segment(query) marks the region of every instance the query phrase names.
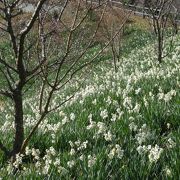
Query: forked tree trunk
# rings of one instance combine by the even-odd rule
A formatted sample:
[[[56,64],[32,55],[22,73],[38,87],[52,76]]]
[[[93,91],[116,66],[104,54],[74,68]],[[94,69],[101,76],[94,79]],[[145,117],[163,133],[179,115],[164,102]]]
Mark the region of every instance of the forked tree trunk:
[[[13,149],[11,155],[11,157],[15,157],[16,154],[20,152],[22,144],[23,144],[24,138],[24,134],[23,117],[23,105],[22,94],[21,90],[16,90],[16,92],[14,94],[14,103],[15,119],[15,136],[14,140]]]

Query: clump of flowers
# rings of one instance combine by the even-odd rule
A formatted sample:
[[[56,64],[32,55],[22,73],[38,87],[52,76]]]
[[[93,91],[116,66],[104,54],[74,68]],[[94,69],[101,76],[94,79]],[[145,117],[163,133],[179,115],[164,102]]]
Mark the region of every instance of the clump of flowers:
[[[143,145],[138,146],[136,150],[137,150],[140,155],[143,155],[148,154],[148,158],[150,162],[150,163],[155,162],[157,162],[160,157],[161,153],[162,155],[163,149],[161,148],[156,144],[153,148],[151,145],[146,146],[146,145],[141,146]]]
[[[70,147],[71,145],[70,155],[74,155],[76,152],[80,152],[85,149],[87,148],[88,142],[87,140],[83,142],[82,142],[79,140],[75,141],[74,143],[71,141],[69,141]]]
[[[170,168],[166,166],[164,170],[166,176],[168,177],[172,177],[172,172]]]
[[[100,113],[100,117],[101,115],[102,119],[106,119],[108,117],[108,113],[107,109],[102,110]]]
[[[146,142],[146,140],[150,138],[152,135],[149,130],[146,124],[141,125],[143,126],[138,130],[138,132],[135,137],[139,145],[140,143],[140,145],[145,142]],[[134,125],[131,125],[130,128],[135,128],[135,129],[137,128],[132,126]]]
[[[120,146],[119,144],[116,144],[115,147],[113,147],[110,151],[108,155],[109,158],[112,159],[115,157],[119,158],[117,159],[122,159],[123,155],[124,155],[124,151]]]
[[[141,146],[143,145],[139,145],[136,149],[140,155],[142,155],[149,151],[149,149],[150,151],[152,147],[151,146],[151,145],[146,146],[146,145]]]
[[[153,147],[150,149],[148,157],[150,162],[153,163],[151,162],[156,162],[160,157],[161,153],[162,155],[163,149],[161,148],[156,144],[155,147]]]
[[[167,143],[166,144],[168,148],[174,148],[176,146],[176,142],[173,142],[175,141],[171,138],[168,138]]]
[[[93,121],[92,122],[92,117],[90,114],[89,119],[90,124],[86,127],[88,131],[89,130],[94,129],[96,132],[94,136],[92,137],[96,138],[101,137],[105,137],[103,138],[107,141],[112,141],[112,140],[115,136],[112,134],[110,130],[108,130],[108,128],[104,122],[97,122],[97,123]]]
[[[71,168],[75,166],[75,161],[73,160],[69,161],[68,160],[67,165],[70,169]]]
[[[176,92],[175,90],[172,90],[167,93],[163,93],[161,89],[160,90],[160,91],[158,95],[158,99],[160,100],[164,100],[167,104],[173,97],[175,97],[177,93]]]
[[[93,155],[88,155],[88,167],[90,168],[94,166],[96,162],[97,159],[95,155],[91,156]]]

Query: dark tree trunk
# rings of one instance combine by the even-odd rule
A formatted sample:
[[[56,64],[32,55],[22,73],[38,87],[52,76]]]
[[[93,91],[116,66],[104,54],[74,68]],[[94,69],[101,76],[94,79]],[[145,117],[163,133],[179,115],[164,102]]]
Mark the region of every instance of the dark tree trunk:
[[[158,50],[158,62],[161,63],[162,63],[162,54],[161,50],[162,49]]]
[[[163,41],[160,34],[158,36],[158,60],[160,64],[162,62],[162,58],[164,57],[162,57],[163,45]]]
[[[16,92],[14,94],[14,102],[15,118],[15,136],[14,141],[13,148],[11,156],[15,156],[16,154],[20,152],[22,144],[23,144],[24,139],[24,135],[23,118],[23,105],[22,94],[21,90],[16,90]]]
[[[162,58],[164,57],[162,57],[163,49],[163,33],[162,32],[158,21],[156,21],[157,27],[158,42],[158,60],[160,64],[162,62]]]
[[[175,30],[175,34],[178,34],[178,23],[177,22],[174,23],[174,30]],[[176,20],[175,20],[176,21]]]

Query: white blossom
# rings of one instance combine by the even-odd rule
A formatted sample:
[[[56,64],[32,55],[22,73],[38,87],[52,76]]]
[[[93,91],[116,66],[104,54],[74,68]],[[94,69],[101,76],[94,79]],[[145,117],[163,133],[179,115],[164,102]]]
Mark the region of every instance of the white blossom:
[[[164,150],[157,145],[154,146],[156,147],[151,148],[151,149],[148,156],[150,162],[153,163],[151,162],[156,162],[160,157],[160,156],[163,151]]]

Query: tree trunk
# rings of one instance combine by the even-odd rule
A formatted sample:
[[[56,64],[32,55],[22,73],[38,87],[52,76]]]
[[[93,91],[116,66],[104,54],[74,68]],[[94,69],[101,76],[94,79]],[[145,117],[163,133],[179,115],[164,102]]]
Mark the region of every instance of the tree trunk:
[[[113,59],[114,67],[115,72],[119,71],[117,69],[116,58],[116,54],[113,43],[111,46],[111,47]]]
[[[15,119],[15,136],[14,140],[13,149],[11,155],[13,157],[18,153],[20,152],[22,144],[23,144],[24,138],[24,134],[23,117],[23,105],[22,94],[21,90],[16,90],[16,92],[14,94],[14,103]]]
[[[162,61],[163,45],[163,37],[161,37],[161,32],[159,28],[158,29],[158,60],[160,64]]]
[[[176,21],[174,25],[175,34],[177,35],[178,33],[178,23]]]
[[[162,63],[162,51],[160,50],[158,50],[158,62],[161,63]]]

